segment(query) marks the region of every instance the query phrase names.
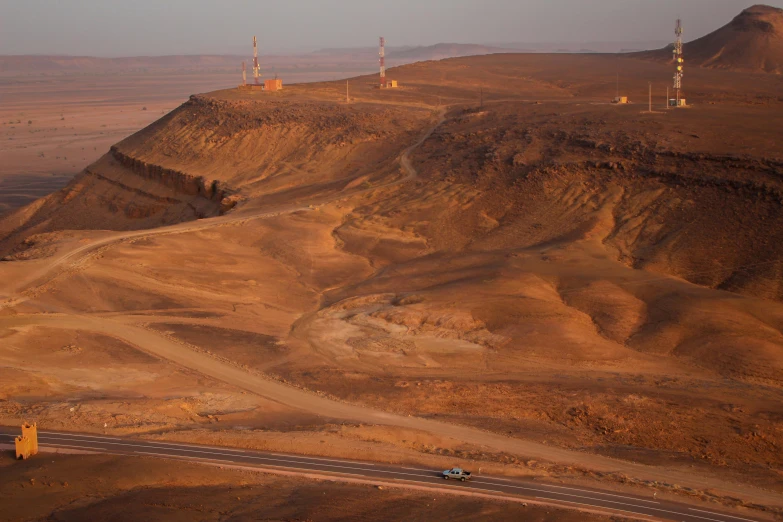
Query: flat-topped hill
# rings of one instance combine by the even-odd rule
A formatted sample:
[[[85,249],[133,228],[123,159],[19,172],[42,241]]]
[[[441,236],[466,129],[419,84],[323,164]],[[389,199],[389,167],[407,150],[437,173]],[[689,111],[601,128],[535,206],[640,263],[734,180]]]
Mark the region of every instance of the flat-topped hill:
[[[95,384],[116,379],[100,363],[78,358],[61,337],[27,321],[79,329],[79,343],[93,330],[118,337],[141,349],[193,353],[275,376],[330,397],[408,416],[426,417],[578,450],[567,464],[583,466],[579,455],[602,454],[657,466],[681,466],[687,477],[707,470],[780,492],[783,344],[783,162],[779,148],[783,118],[780,76],[694,68],[687,76],[689,109],[666,110],[663,98],[672,73],[670,65],[620,56],[498,54],[415,64],[388,70],[399,89],[377,89],[378,75],[314,84],[286,85],[281,93],[228,89],[194,97],[152,125],[119,142],[64,189],[0,219],[0,278],[5,328],[0,335],[18,372],[4,405],[18,400],[34,375],[53,384],[51,418],[63,418],[63,428],[102,431],[112,417],[71,413],[64,405],[78,395],[68,383],[85,382],[85,397],[107,397],[122,412],[138,406],[126,429],[161,433],[184,424],[165,413],[184,409],[145,403]],[[225,439],[255,416],[241,400],[218,400],[207,411]],[[150,368],[134,373],[121,367],[145,394]],[[619,68],[621,90],[633,103],[612,105]],[[655,80],[653,113],[647,111],[648,82]],[[186,384],[215,394],[215,383]],[[55,375],[33,372],[44,362]],[[62,372],[67,357],[78,373]]]

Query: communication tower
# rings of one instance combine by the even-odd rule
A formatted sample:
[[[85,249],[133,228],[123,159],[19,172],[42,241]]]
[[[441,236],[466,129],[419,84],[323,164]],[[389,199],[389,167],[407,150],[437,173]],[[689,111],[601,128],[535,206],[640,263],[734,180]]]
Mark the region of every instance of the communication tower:
[[[380,36],[380,49],[379,54],[380,60],[380,87],[384,89],[387,85],[386,77],[385,58],[385,38]]]
[[[683,27],[680,19],[677,19],[675,32],[676,38],[673,51],[676,70],[674,77],[674,89],[676,93],[676,97],[675,106],[682,106],[681,95],[684,62],[683,55],[683,43],[682,39],[683,31]]]
[[[260,68],[258,58],[257,40],[255,35],[253,38],[253,46],[254,54],[253,69],[254,83],[259,86],[260,80]]]

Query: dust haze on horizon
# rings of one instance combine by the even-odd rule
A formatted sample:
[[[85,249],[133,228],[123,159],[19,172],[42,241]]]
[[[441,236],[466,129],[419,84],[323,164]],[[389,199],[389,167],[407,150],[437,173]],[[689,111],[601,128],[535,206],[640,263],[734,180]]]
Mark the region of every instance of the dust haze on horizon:
[[[243,0],[216,2],[209,0],[125,1],[111,0],[78,0],[56,3],[45,0],[0,0],[0,55],[40,54],[120,56],[186,54],[233,54],[246,49],[248,35],[258,34],[262,52],[298,52],[337,47],[364,47],[374,45],[378,35],[385,35],[391,46],[430,45],[441,42],[487,44],[569,42],[665,42],[671,39],[674,20],[679,17],[684,20],[687,41],[703,36],[728,22],[741,11],[755,2],[744,0],[454,0],[399,0],[395,3],[360,0],[293,0],[284,4]],[[767,5],[783,8],[783,0],[766,0]]]

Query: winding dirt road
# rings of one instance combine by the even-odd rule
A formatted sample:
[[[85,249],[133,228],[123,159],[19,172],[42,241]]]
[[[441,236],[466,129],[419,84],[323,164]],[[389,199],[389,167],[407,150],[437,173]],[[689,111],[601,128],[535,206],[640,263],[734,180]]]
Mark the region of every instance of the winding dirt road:
[[[290,205],[276,209],[257,212],[238,212],[233,214],[196,221],[186,222],[158,228],[116,233],[70,250],[55,258],[44,267],[13,283],[7,290],[11,296],[0,302],[0,309],[13,307],[30,299],[69,268],[78,264],[100,249],[121,243],[133,239],[138,239],[200,231],[222,226],[247,222],[252,220],[265,219],[282,215],[311,210],[313,206],[320,206],[342,199],[401,184],[415,179],[419,174],[410,161],[410,153],[424,143],[446,119],[447,107],[439,112],[439,120],[424,132],[416,142],[404,150],[399,159],[400,164],[406,173],[405,177],[367,188],[341,193],[299,205]]]
[[[601,456],[558,448],[535,442],[504,436],[465,426],[448,424],[428,419],[396,415],[357,405],[338,402],[264,377],[187,348],[136,324],[140,318],[131,316],[102,317],[73,314],[20,314],[0,317],[0,326],[7,328],[23,327],[32,325],[97,332],[128,342],[143,351],[284,405],[328,418],[361,423],[402,427],[450,436],[455,439],[495,451],[582,467],[598,471],[623,474],[643,480],[686,485],[697,490],[716,489],[765,505],[779,505],[782,501],[777,494],[680,470],[648,466]],[[8,308],[30,299],[56,279],[100,249],[132,239],[197,231],[225,225],[307,210],[310,206],[298,205],[285,208],[252,214],[226,216],[155,229],[114,234],[76,248],[53,259],[50,264],[17,283],[12,290],[13,295],[0,306]],[[437,123],[427,130],[420,139],[401,154],[399,161],[408,176],[372,188],[338,194],[310,204],[319,205],[351,196],[406,182],[417,177],[418,173],[410,161],[410,153],[428,139],[445,120],[445,108]]]
[[[79,315],[50,314],[2,316],[0,324],[3,328],[25,327],[31,325],[96,332],[123,340],[148,353],[287,406],[328,418],[360,423],[394,426],[447,435],[457,440],[497,451],[571,465],[576,465],[607,473],[620,473],[645,480],[679,484],[702,490],[718,488],[764,504],[780,502],[780,498],[773,493],[676,470],[648,466],[601,456],[558,448],[526,440],[506,437],[474,428],[415,417],[407,417],[384,412],[361,406],[335,401],[261,376],[187,348],[151,331],[129,323],[138,321],[138,317],[116,317],[111,319]]]

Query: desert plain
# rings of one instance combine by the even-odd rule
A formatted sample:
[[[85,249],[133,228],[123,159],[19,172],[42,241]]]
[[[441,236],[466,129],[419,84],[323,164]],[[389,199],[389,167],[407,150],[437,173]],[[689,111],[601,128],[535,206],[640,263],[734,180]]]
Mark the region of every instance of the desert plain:
[[[348,100],[345,80],[287,85],[275,93],[227,87],[196,95],[174,108],[181,85],[142,87],[103,108],[80,89],[61,93],[63,100],[39,105],[19,87],[12,109],[3,108],[0,245],[0,425],[34,421],[44,428],[439,467],[462,465],[492,473],[590,485],[715,505],[770,519],[783,516],[783,160],[783,77],[772,70],[705,66],[688,70],[687,108],[666,107],[671,65],[654,55],[495,54],[407,64],[389,70],[399,89],[377,89],[377,75],[351,78]],[[184,503],[206,494],[227,505],[238,470],[215,472],[191,465],[68,454],[45,464],[55,490],[63,482],[68,466],[82,471],[130,465],[134,476],[109,479],[98,500],[64,510],[66,492],[34,518],[57,508],[55,520],[100,517],[137,501],[155,507],[173,486]],[[367,516],[362,503],[395,502],[412,493],[249,475],[244,486],[259,503],[272,487],[276,499],[312,496],[329,489],[321,520]],[[4,455],[5,487],[30,496],[34,464],[16,470]],[[498,504],[461,499],[473,515],[498,521]],[[509,520],[552,520],[545,511],[505,512]],[[612,104],[618,75],[629,104]],[[749,14],[778,23],[779,13],[763,9]],[[270,517],[309,517],[278,508]],[[355,499],[346,506],[333,503],[332,495]],[[419,520],[433,516],[417,501]]]

